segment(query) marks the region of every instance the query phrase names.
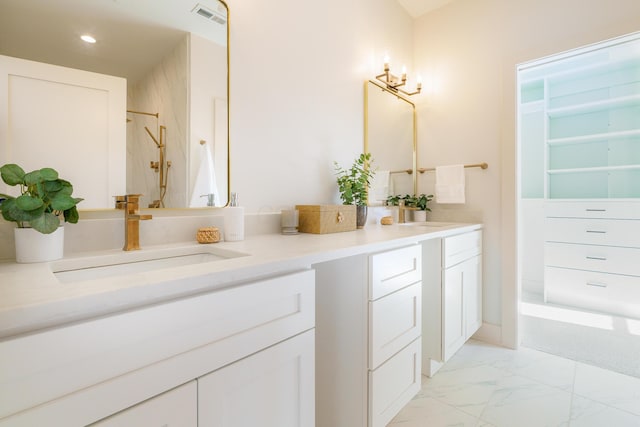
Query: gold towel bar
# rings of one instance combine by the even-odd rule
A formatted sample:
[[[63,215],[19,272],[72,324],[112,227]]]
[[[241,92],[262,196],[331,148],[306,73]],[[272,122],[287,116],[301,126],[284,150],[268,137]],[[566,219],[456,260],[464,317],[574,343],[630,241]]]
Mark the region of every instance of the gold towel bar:
[[[470,164],[464,165],[464,168],[471,168],[478,167],[482,169],[487,169],[489,165],[485,162],[481,163],[475,164]],[[418,173],[423,173],[429,171],[435,171],[436,168],[418,168]]]
[[[464,165],[464,168],[471,168],[478,167],[482,169],[487,169],[489,165],[485,162],[481,163],[475,164],[470,164]],[[413,171],[411,169],[407,169],[403,170],[390,171],[389,174],[394,174],[405,173],[411,175]],[[416,170],[420,173],[422,173],[430,171],[435,171],[436,168],[419,168]]]

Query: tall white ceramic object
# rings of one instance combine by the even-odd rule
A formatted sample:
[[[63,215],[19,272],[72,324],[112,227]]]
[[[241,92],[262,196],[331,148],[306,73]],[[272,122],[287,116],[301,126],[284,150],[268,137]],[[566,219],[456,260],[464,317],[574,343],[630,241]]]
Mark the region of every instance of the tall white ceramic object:
[[[14,233],[15,240],[16,260],[19,263],[28,263],[52,261],[63,258],[64,248],[64,227],[60,226],[57,230],[50,234],[43,234],[31,228],[15,228]]]

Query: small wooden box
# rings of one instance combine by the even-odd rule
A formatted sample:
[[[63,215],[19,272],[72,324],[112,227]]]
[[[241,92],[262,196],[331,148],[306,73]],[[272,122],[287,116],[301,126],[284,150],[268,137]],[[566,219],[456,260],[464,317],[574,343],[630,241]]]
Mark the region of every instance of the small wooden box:
[[[296,208],[299,212],[299,232],[321,234],[351,231],[356,230],[356,205],[297,205]]]

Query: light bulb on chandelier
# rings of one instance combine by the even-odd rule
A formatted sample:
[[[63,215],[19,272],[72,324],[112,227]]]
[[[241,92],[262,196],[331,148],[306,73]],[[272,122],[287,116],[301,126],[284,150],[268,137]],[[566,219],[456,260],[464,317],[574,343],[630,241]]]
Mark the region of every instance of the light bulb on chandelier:
[[[401,76],[396,76],[390,72],[389,57],[385,55],[384,60],[384,73],[376,76],[376,79],[385,84],[387,88],[395,92],[400,92],[409,96],[418,94],[421,92],[422,84],[421,78],[418,74],[416,81],[416,88],[413,92],[409,92],[401,88],[406,85],[407,79],[407,73],[405,65],[402,68],[402,72]]]

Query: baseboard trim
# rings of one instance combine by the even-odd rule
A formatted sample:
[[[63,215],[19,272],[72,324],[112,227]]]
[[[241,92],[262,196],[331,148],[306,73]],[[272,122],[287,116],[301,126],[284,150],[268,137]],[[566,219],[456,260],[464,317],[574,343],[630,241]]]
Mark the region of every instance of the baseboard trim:
[[[479,329],[472,337],[474,339],[485,342],[491,344],[502,346],[502,328],[500,325],[496,325],[483,322],[482,326]]]

